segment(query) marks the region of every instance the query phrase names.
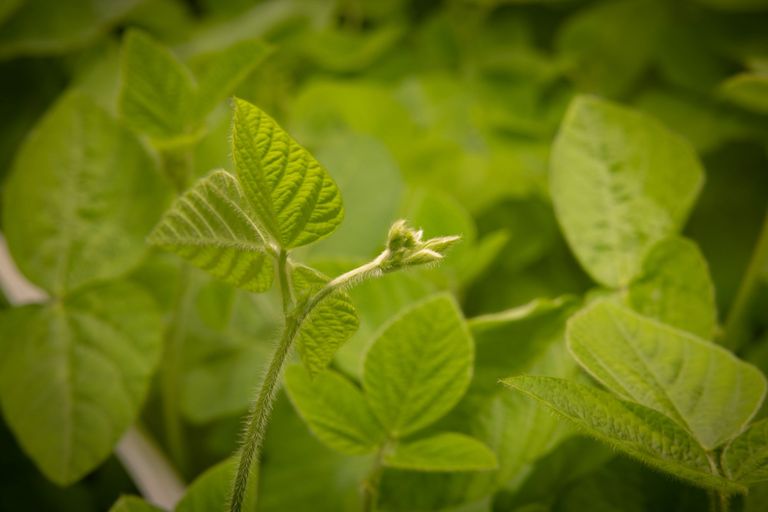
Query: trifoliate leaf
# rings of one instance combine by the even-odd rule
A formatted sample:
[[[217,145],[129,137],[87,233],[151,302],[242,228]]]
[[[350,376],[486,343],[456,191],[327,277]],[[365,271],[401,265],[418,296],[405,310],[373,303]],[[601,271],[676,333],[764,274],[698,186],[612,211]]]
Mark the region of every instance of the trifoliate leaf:
[[[753,424],[726,447],[722,459],[725,472],[730,478],[746,484],[750,484],[768,480],[768,420],[764,419]]]

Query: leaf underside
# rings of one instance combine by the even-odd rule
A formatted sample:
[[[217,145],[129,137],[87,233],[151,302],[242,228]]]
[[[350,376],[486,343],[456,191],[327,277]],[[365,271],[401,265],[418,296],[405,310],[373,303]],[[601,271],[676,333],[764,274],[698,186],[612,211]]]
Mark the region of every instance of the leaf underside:
[[[179,198],[165,214],[148,239],[150,243],[175,253],[184,258],[197,267],[232,285],[249,291],[260,292],[270,288],[274,273],[272,259],[269,255],[254,217],[236,179],[225,171],[218,170],[199,181]]]

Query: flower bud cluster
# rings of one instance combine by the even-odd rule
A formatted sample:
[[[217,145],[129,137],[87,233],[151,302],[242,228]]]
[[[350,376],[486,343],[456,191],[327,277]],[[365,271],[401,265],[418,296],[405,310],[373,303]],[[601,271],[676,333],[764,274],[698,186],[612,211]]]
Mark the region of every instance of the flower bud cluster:
[[[460,240],[460,236],[444,236],[423,240],[423,231],[409,227],[405,220],[397,220],[389,230],[386,249],[380,257],[379,266],[382,272],[388,272],[405,267],[428,264],[434,264],[443,259],[445,251]]]

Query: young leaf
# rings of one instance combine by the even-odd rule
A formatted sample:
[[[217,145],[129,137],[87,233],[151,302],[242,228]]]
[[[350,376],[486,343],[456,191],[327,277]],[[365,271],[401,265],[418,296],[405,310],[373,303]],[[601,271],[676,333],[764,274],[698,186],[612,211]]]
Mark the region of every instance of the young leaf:
[[[376,415],[392,436],[401,437],[427,426],[441,417],[455,405],[464,393],[471,379],[474,350],[472,339],[455,301],[449,295],[441,294],[416,305],[406,311],[387,326],[374,342],[367,354],[364,365],[363,385],[371,407]]]
[[[232,131],[233,157],[239,180],[267,233],[283,248],[292,248],[308,244],[332,233],[341,222],[343,215],[342,199],[338,189],[332,178],[310,153],[289,136],[276,122],[252,104],[236,98],[234,102],[234,119]]]
[[[504,384],[527,395],[573,423],[588,434],[647,464],[701,486],[731,492],[744,492],[745,488],[741,485],[712,474],[706,452],[686,431],[670,419],[654,410],[641,405],[623,401],[600,389],[556,378],[531,376],[519,376],[505,379]]]
[[[598,282],[609,287],[625,286],[637,275],[646,251],[662,238],[677,231],[683,223],[703,184],[703,171],[695,154],[687,142],[644,114],[593,97],[579,96],[569,107],[552,150],[550,186],[557,217],[571,248],[586,271]]]
[[[150,243],[171,251],[186,259],[191,263],[231,285],[255,292],[265,291],[271,286],[274,274],[272,261],[253,214],[236,179],[225,171],[219,169],[201,180],[174,202],[171,209],[167,211],[148,239]]]
[[[168,190],[162,182],[149,156],[135,137],[90,100],[80,94],[72,93],[63,98],[37,125],[19,151],[14,168],[5,185],[3,200],[4,228],[9,247],[22,272],[34,283],[57,295],[87,284],[120,276],[139,263],[146,250],[144,239],[161,212]]]
[[[162,322],[155,305],[144,291],[126,282],[113,283],[86,289],[46,306],[30,306],[4,311],[0,317],[0,400],[5,418],[22,447],[49,479],[60,485],[68,485],[78,480],[105,460],[124,431],[135,420],[145,396],[162,348]]]
[[[325,372],[312,378],[301,366],[293,366],[286,369],[285,384],[288,395],[300,415],[317,437],[331,448],[346,454],[353,455],[374,452],[386,439],[386,434],[381,425],[371,411],[362,392],[346,378],[331,370]]]
[[[632,282],[628,289],[627,304],[641,314],[652,317],[662,322],[690,332],[705,339],[712,339],[715,333],[717,317],[713,283],[710,277],[707,263],[695,243],[680,237],[670,237],[656,244],[645,257],[640,276]]]
[[[308,372],[312,376],[324,370],[332,360],[339,347],[347,341],[359,327],[359,319],[348,293],[342,290],[337,290],[321,300],[303,321],[299,329],[296,342],[297,349]],[[292,281],[294,292],[299,299],[299,304],[304,300],[324,286],[328,278],[315,270],[301,265],[293,266]]]
[[[109,512],[164,512],[163,509],[157,507],[145,501],[137,496],[121,496],[109,510]]]
[[[759,482],[768,480],[768,419],[764,419],[753,424],[744,432],[736,438],[725,449],[722,459],[725,472],[731,479],[747,484]]]
[[[455,433],[440,433],[430,437],[410,442],[398,442],[392,450],[384,454],[384,466],[402,469],[433,472],[474,471],[494,469],[497,465],[496,456],[486,445],[476,439],[463,434]]]
[[[569,321],[567,335],[570,350],[580,364],[611,390],[620,395],[662,412],[689,430],[705,449],[713,449],[739,433],[758,410],[766,392],[766,379],[757,368],[739,360],[728,351],[719,346],[643,316],[606,300],[595,304],[576,315]]]
[[[149,35],[137,30],[129,30],[125,37],[122,52],[122,83],[118,103],[121,114],[129,126],[138,132],[143,133],[158,141],[169,141],[187,134],[192,127],[190,114],[194,109],[196,97],[196,86],[193,78],[189,71],[173,54],[169,49],[155,41]]]

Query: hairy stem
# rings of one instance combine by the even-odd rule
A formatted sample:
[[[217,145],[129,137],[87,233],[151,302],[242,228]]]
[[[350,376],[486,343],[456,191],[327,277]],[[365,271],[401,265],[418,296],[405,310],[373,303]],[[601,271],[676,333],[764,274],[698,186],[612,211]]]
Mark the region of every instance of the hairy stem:
[[[768,212],[767,210],[761,230],[746,271],[742,280],[736,296],[728,313],[724,330],[724,345],[731,350],[738,350],[745,341],[745,331],[748,318],[749,308],[758,280],[759,275],[768,258]]]
[[[290,265],[285,251],[281,251],[278,257],[278,271],[285,316],[285,324],[282,336],[271,360],[266,374],[259,389],[256,400],[249,414],[230,502],[230,512],[241,512],[253,467],[259,461],[266,431],[271,414],[272,406],[276,396],[280,379],[285,362],[301,325],[304,320],[323,299],[335,291],[351,286],[369,277],[374,277],[381,274],[379,266],[383,256],[339,276],[329,282],[305,302],[299,306],[298,310],[293,309],[293,301],[289,287],[288,269]]]

